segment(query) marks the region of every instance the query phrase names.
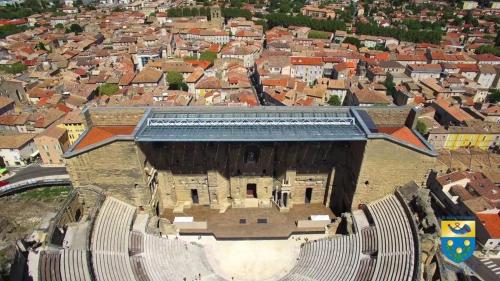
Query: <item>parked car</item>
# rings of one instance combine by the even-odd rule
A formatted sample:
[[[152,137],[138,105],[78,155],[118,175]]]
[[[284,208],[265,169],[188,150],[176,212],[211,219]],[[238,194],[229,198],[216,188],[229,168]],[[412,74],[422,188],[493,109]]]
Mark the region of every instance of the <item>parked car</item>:
[[[0,187],[2,187],[10,183],[7,181],[0,181]]]

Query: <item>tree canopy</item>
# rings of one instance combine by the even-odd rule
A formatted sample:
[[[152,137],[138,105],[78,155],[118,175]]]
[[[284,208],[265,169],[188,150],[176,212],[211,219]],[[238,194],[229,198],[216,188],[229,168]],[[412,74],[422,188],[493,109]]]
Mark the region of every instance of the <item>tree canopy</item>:
[[[475,50],[476,54],[492,54],[496,56],[500,56],[500,46],[496,47],[497,46],[487,45],[483,45],[481,46]]]
[[[98,92],[100,96],[105,95],[112,95],[116,93],[119,89],[118,85],[106,83],[107,84],[103,84],[98,87]]]
[[[1,26],[0,27],[0,38],[4,38],[10,35],[14,34],[19,33],[26,30],[26,27],[22,26],[18,26],[9,24]]]
[[[418,43],[427,42],[425,43],[440,44],[442,36],[442,31],[431,30],[433,31],[425,30],[408,30],[396,28],[389,28],[380,27],[374,24],[364,23],[356,23],[356,33],[361,34],[367,35],[384,36],[392,37],[402,41],[405,41]]]
[[[77,34],[83,32],[83,28],[78,24],[75,23],[71,24],[71,25],[69,29],[70,32],[73,32]]]
[[[427,125],[424,122],[420,120],[418,120],[416,126],[416,130],[422,135],[426,135],[428,131]]]
[[[202,16],[206,16],[208,19],[210,15],[210,9],[205,7],[201,7],[199,8],[195,7],[191,8],[187,7],[179,7],[177,8],[172,8],[167,11],[168,18],[169,17],[185,17]]]
[[[352,37],[346,37],[343,42],[344,43],[355,45],[358,49],[359,48],[362,46],[361,42],[358,38]]]
[[[221,10],[223,18],[230,18],[243,17],[248,20],[250,20],[252,16],[251,12],[249,10],[237,8],[224,8]]]
[[[187,86],[184,82],[184,80],[182,74],[178,72],[174,71],[171,71],[167,72],[167,77],[166,77],[169,87],[169,89],[174,90],[182,90],[186,91],[188,87]]]
[[[326,102],[331,106],[339,106],[341,105],[341,101],[339,97],[340,96],[335,95],[331,95],[328,101]]]
[[[312,18],[307,16],[299,15],[295,16],[291,16],[284,14],[279,14],[275,13],[266,15],[266,20],[267,18],[269,28],[272,28],[276,26],[280,26],[287,27],[292,25],[295,26],[306,26],[314,30],[333,32],[337,30],[346,30],[346,26],[345,22],[341,21],[333,20],[321,20]]]
[[[490,92],[489,98],[490,102],[495,103],[499,103],[500,101],[500,90],[496,89]]]
[[[214,61],[217,57],[217,53],[208,51],[205,52],[200,55],[200,60],[205,60],[209,61],[213,63]]]
[[[384,86],[385,86],[387,90],[386,91],[386,95],[390,96],[394,96],[394,95],[396,92],[395,84],[391,75],[387,75],[386,79],[384,82]]]
[[[58,1],[53,3],[56,5],[49,7],[49,3],[44,0],[26,0],[22,3],[16,3],[12,5],[7,5],[0,8],[0,18],[5,19],[10,19],[25,18],[29,16],[37,13],[41,13],[50,11],[54,12],[60,5]]]
[[[11,74],[16,74],[24,72],[27,68],[24,64],[20,62],[17,62],[11,65],[3,65],[0,67],[0,71],[2,71]]]

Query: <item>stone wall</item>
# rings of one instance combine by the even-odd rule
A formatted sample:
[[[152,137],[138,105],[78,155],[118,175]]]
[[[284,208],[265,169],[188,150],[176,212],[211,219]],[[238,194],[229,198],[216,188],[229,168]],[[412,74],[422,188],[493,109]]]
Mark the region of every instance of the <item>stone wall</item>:
[[[191,191],[196,189],[200,205],[207,205],[217,209],[230,203],[235,207],[246,207],[246,204],[264,206],[270,206],[273,190],[290,192],[289,205],[305,203],[306,189],[312,188],[311,203],[330,205],[338,203],[338,200],[331,200],[335,188],[340,197],[344,190],[353,190],[363,153],[351,151],[354,146],[364,148],[364,141],[356,145],[349,142],[311,142],[305,143],[291,142],[289,143],[140,143],[139,163],[144,163],[147,171],[152,167],[158,171],[158,192],[153,200],[159,203],[160,209],[173,208],[181,204],[188,205],[192,204]],[[249,185],[256,185],[257,202],[247,191]],[[336,175],[336,167],[348,171]],[[337,209],[345,211],[346,205],[342,203]]]
[[[381,126],[388,126],[386,127],[395,126],[405,126],[412,127],[415,117],[415,113],[411,114],[412,108],[410,107],[381,108],[375,107],[371,108],[367,107],[362,110],[366,111],[376,125]]]
[[[435,165],[436,157],[429,156],[417,151],[410,149],[388,140],[382,139],[372,139],[367,142],[365,150],[355,193],[353,198],[352,205],[353,209],[357,208],[358,204],[365,203],[381,198],[387,194],[393,193],[397,186],[401,186],[411,181],[415,181],[418,184],[425,184],[430,169]]]
[[[85,119],[88,127],[95,126],[114,126],[137,125],[143,116],[146,110],[145,108],[90,108],[84,112]]]
[[[135,205],[146,205],[149,200],[149,189],[146,188],[141,165],[138,159],[137,147],[133,141],[117,141],[86,152],[70,158],[66,159],[68,171],[75,187],[90,185],[95,185],[101,187],[106,194],[110,194]]]

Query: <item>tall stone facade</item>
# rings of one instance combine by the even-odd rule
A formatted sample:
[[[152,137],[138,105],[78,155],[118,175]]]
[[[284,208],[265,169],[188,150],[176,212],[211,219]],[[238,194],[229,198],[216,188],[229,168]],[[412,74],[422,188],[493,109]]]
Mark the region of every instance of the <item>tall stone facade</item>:
[[[437,158],[404,146],[387,139],[369,139],[366,145],[356,189],[351,206],[355,208],[361,203],[366,203],[381,198],[387,194],[393,192],[397,186],[401,186],[411,181],[414,181],[419,184],[425,184],[426,179]]]
[[[132,141],[116,141],[66,159],[68,173],[69,173],[74,186],[80,186],[95,185],[101,187],[107,193],[138,206],[146,206],[150,198],[149,189],[147,189],[143,171],[138,159],[137,145]]]
[[[362,154],[346,153],[346,148],[355,144],[348,142],[312,142],[302,143],[298,142],[240,143],[159,143],[140,143],[141,160],[145,165],[145,170],[156,170],[156,179],[149,182],[156,183],[157,192],[153,191],[159,202],[161,208],[175,208],[179,203],[187,206],[194,204],[206,205],[215,208],[221,208],[225,205],[236,207],[270,207],[274,205],[287,209],[295,204],[318,203],[328,206],[337,201],[331,199],[334,193],[335,183],[340,184],[347,183],[346,189],[352,189],[357,175],[356,167],[361,161]],[[337,167],[341,170],[349,170],[348,173],[335,174]]]
[[[352,113],[363,126],[364,135],[351,141],[301,141],[297,135],[297,141],[272,141],[242,142],[216,141],[182,142],[178,140],[162,141],[161,132],[157,138],[145,139],[138,138],[135,134],[95,144],[86,151],[66,153],[68,168],[74,186],[96,185],[102,188],[104,192],[136,205],[155,208],[158,214],[165,208],[181,209],[194,204],[209,206],[215,209],[277,206],[281,210],[286,210],[298,204],[319,203],[330,207],[338,215],[357,207],[361,203],[366,203],[392,193],[396,187],[411,181],[423,182],[436,161],[435,152],[429,147],[415,145],[378,132],[380,128],[401,127],[405,126],[412,128],[415,122],[416,111],[410,108],[379,108],[354,109]],[[142,118],[148,117],[147,108],[89,108],[84,112],[89,126],[110,126],[137,125]]]

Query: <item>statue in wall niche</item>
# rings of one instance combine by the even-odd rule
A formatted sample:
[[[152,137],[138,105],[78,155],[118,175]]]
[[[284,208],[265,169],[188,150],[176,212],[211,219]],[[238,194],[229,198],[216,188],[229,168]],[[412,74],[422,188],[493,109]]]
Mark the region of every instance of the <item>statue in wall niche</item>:
[[[244,157],[244,162],[247,163],[254,163],[258,162],[259,154],[258,148],[256,147],[248,147],[245,152]]]
[[[255,153],[250,151],[249,153],[248,151],[247,162],[255,162]]]

